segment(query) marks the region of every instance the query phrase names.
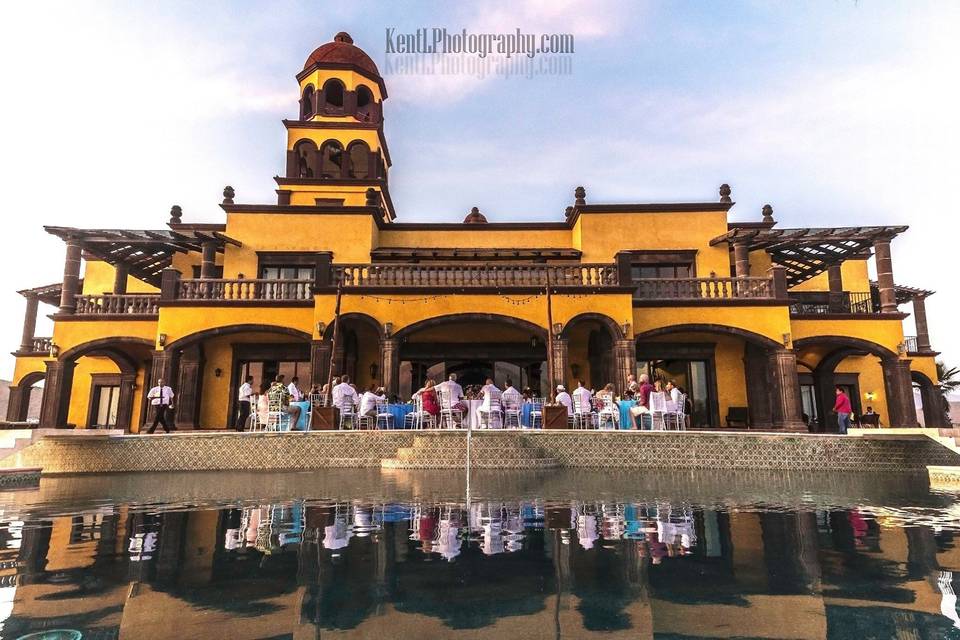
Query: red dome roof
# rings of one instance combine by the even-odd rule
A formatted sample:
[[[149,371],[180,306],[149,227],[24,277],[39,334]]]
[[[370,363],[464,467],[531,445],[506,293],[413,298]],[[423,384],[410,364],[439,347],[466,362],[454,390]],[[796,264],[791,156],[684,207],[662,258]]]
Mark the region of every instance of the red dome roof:
[[[353,44],[353,40],[347,32],[339,32],[334,38],[333,42],[326,43],[317,48],[307,59],[304,66],[305,70],[316,64],[322,65],[331,63],[355,65],[376,78],[380,78],[380,74],[374,62],[364,51]]]

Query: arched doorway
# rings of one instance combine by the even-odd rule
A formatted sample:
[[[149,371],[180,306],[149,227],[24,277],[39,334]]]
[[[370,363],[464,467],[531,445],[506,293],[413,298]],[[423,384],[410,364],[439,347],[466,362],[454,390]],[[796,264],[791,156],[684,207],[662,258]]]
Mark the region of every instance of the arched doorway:
[[[559,337],[559,341],[566,352],[566,366],[561,379],[571,387],[575,386],[575,380],[582,380],[586,387],[598,390],[611,382],[620,393],[626,387],[626,376],[633,372],[632,362],[623,368],[617,360],[616,345],[624,339],[623,329],[611,317],[597,313],[585,313],[575,316],[565,323]]]
[[[187,335],[166,346],[153,368],[151,379],[162,377],[170,381],[176,395],[175,421],[178,429],[231,427],[237,413],[237,394],[239,387],[247,376],[253,377],[255,389],[269,383],[279,374],[288,383],[297,376],[299,386],[306,391],[314,383],[311,362],[311,334],[291,327],[256,324],[241,324],[214,328]]]
[[[86,427],[120,428],[129,431],[133,425],[135,398],[138,376],[145,374],[150,358],[153,345],[149,340],[135,337],[116,337],[93,340],[68,349],[55,361],[48,361],[41,409],[40,424],[45,427],[63,427],[69,424]],[[76,391],[89,393],[87,403],[71,401]]]
[[[897,427],[915,427],[917,424],[909,366],[911,361],[900,359],[897,353],[875,342],[847,336],[825,335],[807,337],[794,341],[794,347],[802,360],[812,366],[812,374],[804,377],[802,393],[815,399],[815,416],[810,416],[815,431],[832,433],[839,430],[832,412],[836,396],[835,388],[839,386],[848,393],[854,413],[857,417],[869,406],[879,413],[882,424]]]
[[[451,373],[457,373],[462,386],[481,385],[489,377],[501,386],[509,378],[518,389],[529,387],[535,394],[543,395],[546,385],[546,330],[538,325],[516,318],[494,314],[481,314],[477,313],[442,316],[421,321],[403,328],[393,337],[397,346],[397,380],[395,393],[404,398],[421,386],[428,377],[438,382],[444,379]]]
[[[741,328],[705,323],[692,323],[658,328],[636,335],[636,361],[638,374],[647,374],[651,380],[672,381],[687,393],[692,406],[691,421],[695,427],[718,427],[802,430],[806,428],[801,419],[800,400],[795,353],[768,337]]]
[[[923,426],[927,428],[942,428],[950,426],[947,417],[950,408],[945,404],[939,385],[935,385],[925,374],[917,371],[911,371],[911,377],[914,387],[918,390],[920,395]]]
[[[36,394],[42,394],[42,387],[35,386],[45,379],[45,372],[30,372],[21,378],[17,385],[9,387],[9,393],[6,419],[11,422],[23,422],[40,417],[38,408],[31,415],[31,408],[32,400]]]

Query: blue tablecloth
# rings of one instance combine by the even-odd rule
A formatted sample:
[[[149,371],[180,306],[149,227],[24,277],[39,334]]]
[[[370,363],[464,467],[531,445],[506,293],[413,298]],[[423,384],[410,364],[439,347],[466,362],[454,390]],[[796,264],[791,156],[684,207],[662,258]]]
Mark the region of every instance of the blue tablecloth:
[[[522,405],[521,412],[521,426],[529,428],[531,425],[531,421],[530,419],[532,410],[534,405],[529,402],[527,402]],[[542,428],[542,419],[539,426]]]
[[[620,410],[620,429],[631,429],[633,426],[633,418],[629,410],[636,404],[634,400],[620,400],[618,403]]]
[[[403,429],[404,427],[405,416],[414,410],[414,405],[410,403],[406,403],[402,404],[387,404],[387,410],[393,417],[393,424],[389,427],[396,429]],[[383,428],[382,423],[379,428]]]
[[[304,431],[308,428],[311,410],[309,401],[302,401],[300,402],[290,402],[291,406],[298,406],[301,410],[295,429],[297,430]],[[289,420],[285,422],[285,428],[282,430],[289,430]]]

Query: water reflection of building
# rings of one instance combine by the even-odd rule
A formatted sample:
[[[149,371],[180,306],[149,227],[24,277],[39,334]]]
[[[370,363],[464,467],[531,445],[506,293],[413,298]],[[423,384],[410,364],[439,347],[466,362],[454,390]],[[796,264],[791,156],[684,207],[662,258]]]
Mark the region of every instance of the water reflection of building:
[[[14,637],[55,624],[88,632],[88,637],[151,638],[209,637],[254,638],[274,637],[315,638],[319,627],[324,637],[461,637],[485,633],[498,637],[570,637],[641,638],[656,635],[726,638],[735,629],[770,638],[866,637],[936,637],[958,621],[952,571],[960,569],[960,548],[952,534],[923,527],[888,527],[870,515],[854,511],[762,512],[706,510],[678,504],[602,502],[546,505],[492,502],[467,505],[380,505],[361,502],[321,504],[299,502],[234,509],[132,514],[122,507],[78,517],[59,517],[5,530],[0,563],[17,565],[10,617],[3,624],[3,637]]]

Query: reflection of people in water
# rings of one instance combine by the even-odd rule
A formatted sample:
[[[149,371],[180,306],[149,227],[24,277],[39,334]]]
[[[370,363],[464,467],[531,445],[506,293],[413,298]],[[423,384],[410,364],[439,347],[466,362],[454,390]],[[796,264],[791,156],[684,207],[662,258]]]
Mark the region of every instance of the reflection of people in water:
[[[953,573],[948,571],[940,571],[937,580],[937,585],[941,593],[941,613],[953,622],[954,627],[960,629],[960,615],[957,610],[957,596],[952,586]]]

